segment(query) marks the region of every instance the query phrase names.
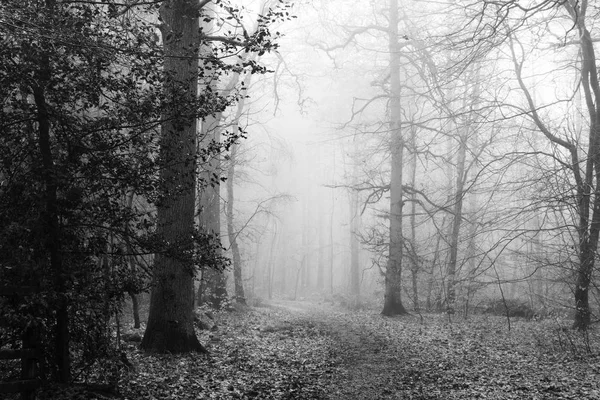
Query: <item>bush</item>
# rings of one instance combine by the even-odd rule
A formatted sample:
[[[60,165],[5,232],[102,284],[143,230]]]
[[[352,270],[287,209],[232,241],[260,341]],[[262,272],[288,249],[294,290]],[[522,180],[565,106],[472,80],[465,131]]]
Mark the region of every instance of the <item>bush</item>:
[[[529,320],[535,316],[535,313],[528,304],[522,301],[514,299],[495,299],[484,305],[483,312],[484,314],[488,314],[500,316],[506,316],[508,310],[508,317],[517,317],[524,318]]]

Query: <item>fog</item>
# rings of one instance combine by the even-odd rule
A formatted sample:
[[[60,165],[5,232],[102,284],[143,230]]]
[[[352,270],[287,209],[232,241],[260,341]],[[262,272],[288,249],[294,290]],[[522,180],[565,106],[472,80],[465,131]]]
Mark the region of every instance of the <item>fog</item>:
[[[398,52],[401,157],[402,203],[402,254],[398,265],[403,301],[406,308],[477,308],[504,296],[538,308],[571,307],[569,269],[577,254],[568,250],[572,237],[570,205],[556,206],[560,192],[573,182],[559,164],[571,156],[539,126],[553,126],[568,141],[583,134],[586,118],[576,112],[582,106],[582,95],[575,86],[576,72],[561,73],[575,53],[569,49],[559,53],[547,50],[557,42],[530,30],[516,28],[509,41],[493,37],[477,42],[471,16],[476,10],[449,2],[434,3],[414,2],[400,10]],[[388,33],[389,9],[376,2],[312,2],[296,5],[296,18],[276,26],[283,34],[278,51],[261,59],[272,72],[255,80],[248,91],[249,99],[245,115],[249,137],[240,144],[244,156],[236,174],[235,222],[241,243],[244,279],[248,297],[260,301],[267,298],[305,299],[382,304],[390,247],[390,203],[391,147],[396,133],[390,123],[393,94]],[[360,279],[359,292],[351,288],[351,239],[360,242],[356,262]],[[454,29],[453,20],[465,25],[465,31]],[[542,181],[554,173],[553,184]],[[547,29],[561,29],[560,21]],[[531,110],[544,122],[537,124]],[[359,205],[353,209],[352,201],[355,195]]]

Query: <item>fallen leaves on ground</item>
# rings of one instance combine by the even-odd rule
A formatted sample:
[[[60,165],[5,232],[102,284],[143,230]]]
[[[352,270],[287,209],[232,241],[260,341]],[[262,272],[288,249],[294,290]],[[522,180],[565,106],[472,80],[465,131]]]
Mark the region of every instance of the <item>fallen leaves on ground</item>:
[[[600,399],[600,337],[593,328],[587,336],[562,327],[557,321],[513,321],[509,332],[504,319],[496,317],[476,316],[468,320],[442,315],[429,315],[386,318],[373,311],[352,312],[335,307],[296,302],[278,302],[267,308],[253,308],[215,314],[218,330],[198,333],[211,355],[148,355],[132,347],[128,350],[129,359],[134,365],[121,382],[120,393],[126,399],[460,399]]]

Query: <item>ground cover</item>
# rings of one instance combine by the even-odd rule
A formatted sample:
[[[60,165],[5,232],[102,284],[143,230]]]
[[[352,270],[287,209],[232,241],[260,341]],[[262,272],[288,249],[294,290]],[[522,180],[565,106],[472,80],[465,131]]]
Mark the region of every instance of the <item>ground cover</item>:
[[[217,328],[198,332],[210,354],[174,355],[151,355],[139,351],[133,342],[124,348],[131,366],[124,365],[121,369],[118,398],[127,399],[382,399],[600,399],[600,337],[594,328],[586,336],[570,331],[566,321],[554,320],[535,321],[513,320],[509,332],[505,318],[490,316],[474,316],[467,320],[454,316],[432,314],[390,318],[381,317],[377,311],[352,311],[324,304],[279,301],[264,307],[252,307],[214,314]],[[109,394],[88,392],[79,394],[80,398],[107,398]],[[56,392],[40,399],[57,399]]]

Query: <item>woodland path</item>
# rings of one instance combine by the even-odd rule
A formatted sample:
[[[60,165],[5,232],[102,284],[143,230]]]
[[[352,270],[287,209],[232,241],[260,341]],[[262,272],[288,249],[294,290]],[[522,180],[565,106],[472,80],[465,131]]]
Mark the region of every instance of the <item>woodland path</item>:
[[[358,313],[326,305],[303,302],[277,301],[272,305],[288,310],[296,315],[299,319],[318,326],[332,338],[330,352],[336,361],[336,370],[331,376],[330,386],[328,391],[331,399],[374,399],[401,398],[397,387],[403,383],[399,373],[406,358],[412,357],[409,351],[393,341],[386,334],[385,326],[389,324],[390,320],[378,315]],[[400,325],[403,321],[396,317],[390,321]],[[415,317],[407,316],[402,320],[415,320]]]
[[[300,323],[311,324],[330,337],[328,352],[335,362],[326,388],[327,398],[336,400],[357,399],[600,399],[600,338],[595,330],[588,337],[557,327],[557,321],[537,322],[514,320],[509,332],[504,318],[476,316],[467,321],[456,317],[451,322],[446,315],[407,316],[392,318],[383,317],[373,310],[356,312],[329,305],[278,301],[272,305],[289,311]]]
[[[214,314],[215,329],[198,331],[199,338],[211,354],[156,355],[142,352],[135,343],[129,343],[123,348],[133,367],[120,369],[119,396],[110,398],[133,400],[232,400],[376,400],[399,399],[415,400],[496,399],[600,399],[600,335],[597,327],[585,335],[566,329],[568,321],[512,321],[510,332],[504,319],[500,317],[474,316],[467,320],[440,314],[415,315],[392,318],[382,317],[376,309],[353,311],[327,303],[274,301],[257,307],[239,307],[233,311],[221,311]],[[83,396],[40,395],[38,400],[105,399],[87,393]]]

